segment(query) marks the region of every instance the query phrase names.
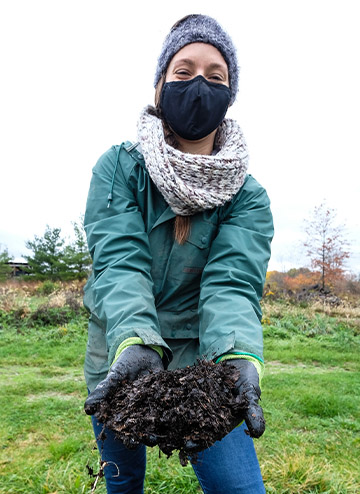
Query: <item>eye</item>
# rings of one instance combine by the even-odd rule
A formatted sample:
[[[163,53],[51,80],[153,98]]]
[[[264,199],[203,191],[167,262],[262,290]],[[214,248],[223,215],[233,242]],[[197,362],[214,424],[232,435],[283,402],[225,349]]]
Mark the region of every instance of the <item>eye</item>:
[[[219,75],[212,75],[208,78],[211,79],[213,79],[211,80],[222,82],[223,80],[223,78]]]
[[[182,69],[178,70],[174,73],[178,76],[186,77],[191,75],[189,71],[185,69]]]
[[[224,80],[224,79],[221,75],[217,74],[213,74],[208,77],[209,80],[213,80],[217,82],[223,82]]]

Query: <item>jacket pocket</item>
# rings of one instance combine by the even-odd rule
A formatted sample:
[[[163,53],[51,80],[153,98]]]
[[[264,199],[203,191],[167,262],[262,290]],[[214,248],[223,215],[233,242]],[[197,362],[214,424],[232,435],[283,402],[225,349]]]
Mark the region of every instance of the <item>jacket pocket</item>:
[[[199,335],[199,318],[197,309],[187,309],[189,310],[177,311],[158,311],[159,322],[161,331],[161,336],[165,339],[198,339]]]
[[[168,270],[167,277],[181,283],[183,287],[190,283],[200,283],[202,272],[207,262],[208,257],[212,241],[216,234],[217,228],[213,223],[204,220],[200,217],[192,217],[190,235],[186,242],[182,245],[174,243],[170,258],[168,262]]]
[[[212,237],[212,229],[209,224],[205,224],[200,230],[196,229],[195,231],[191,230],[189,237],[186,242],[191,245],[196,246],[199,250],[209,249],[211,243]]]

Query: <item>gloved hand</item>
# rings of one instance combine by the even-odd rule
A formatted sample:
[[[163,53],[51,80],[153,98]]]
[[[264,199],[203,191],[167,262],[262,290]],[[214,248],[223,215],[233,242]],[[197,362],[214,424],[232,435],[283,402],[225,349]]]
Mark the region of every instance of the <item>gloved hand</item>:
[[[265,429],[265,422],[262,409],[258,402],[260,398],[261,392],[259,384],[259,375],[253,363],[245,359],[238,358],[234,359],[226,360],[225,365],[230,365],[236,368],[240,373],[239,377],[235,384],[235,393],[239,398],[239,403],[244,406],[240,415],[234,421],[231,427],[236,428],[244,419],[251,437],[257,438],[261,436]],[[200,451],[199,444],[188,439],[184,448],[190,455]]]
[[[235,385],[235,391],[239,398],[240,402],[246,404],[242,412],[237,419],[237,425],[244,420],[248,428],[251,437],[258,438],[265,432],[265,422],[262,409],[258,402],[260,398],[261,392],[259,384],[259,376],[254,364],[246,359],[237,358],[239,359],[226,360],[226,365],[232,365],[241,373]]]
[[[147,346],[135,344],[124,349],[113,365],[112,365],[106,378],[98,384],[96,388],[89,395],[85,402],[84,408],[87,415],[94,415],[98,409],[99,405],[116,387],[120,381],[124,380],[133,381],[139,377],[149,373],[149,371],[155,372],[165,370],[159,353]]]

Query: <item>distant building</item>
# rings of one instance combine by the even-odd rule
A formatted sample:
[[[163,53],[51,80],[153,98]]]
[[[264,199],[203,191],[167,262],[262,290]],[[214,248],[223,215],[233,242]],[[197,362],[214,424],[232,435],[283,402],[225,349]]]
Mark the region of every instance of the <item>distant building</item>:
[[[11,268],[11,276],[14,277],[20,276],[27,275],[29,274],[30,270],[29,264],[24,260],[23,259],[19,259],[19,260],[15,259],[15,260],[10,261],[6,264]]]

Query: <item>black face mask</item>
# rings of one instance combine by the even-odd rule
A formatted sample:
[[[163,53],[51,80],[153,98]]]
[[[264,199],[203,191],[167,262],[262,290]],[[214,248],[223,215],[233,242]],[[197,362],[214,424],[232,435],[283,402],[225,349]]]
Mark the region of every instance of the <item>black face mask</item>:
[[[198,140],[208,135],[218,127],[224,118],[230,101],[231,96],[230,89],[223,84],[210,82],[200,75],[190,80],[184,81],[174,81],[165,83],[162,89],[160,103],[161,109],[165,119],[168,124],[175,133],[181,137],[188,140]]]

